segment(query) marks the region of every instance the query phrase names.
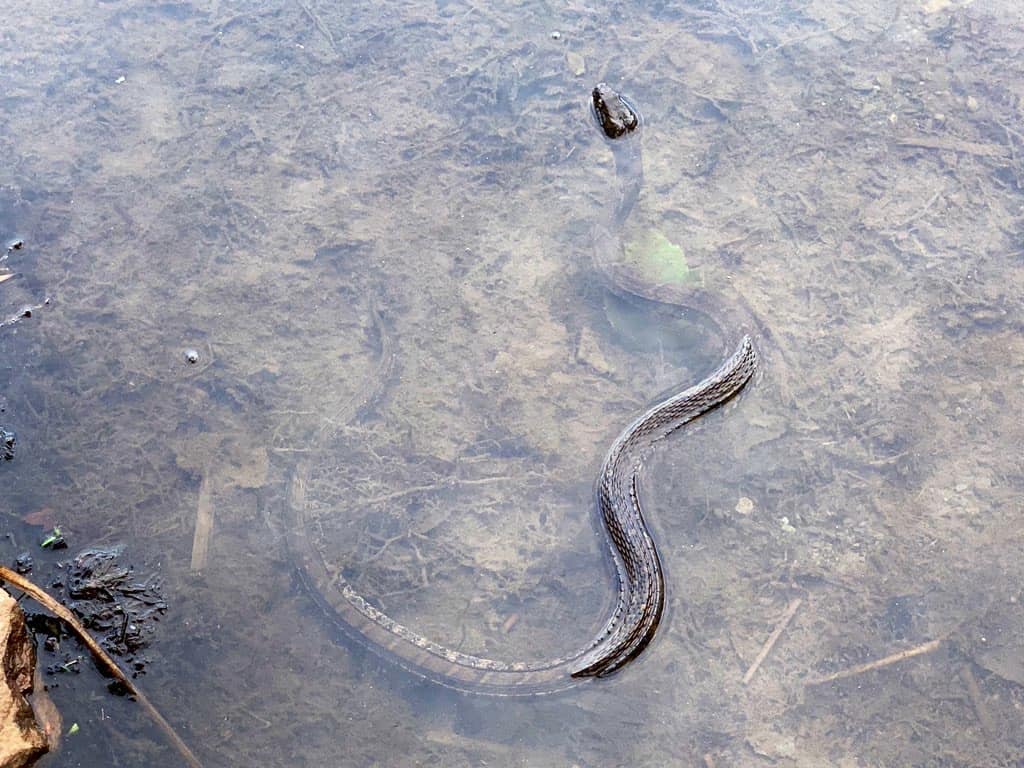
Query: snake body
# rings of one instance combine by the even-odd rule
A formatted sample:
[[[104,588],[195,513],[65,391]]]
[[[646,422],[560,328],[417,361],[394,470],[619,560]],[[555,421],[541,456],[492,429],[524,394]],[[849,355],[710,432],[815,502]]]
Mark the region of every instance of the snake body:
[[[605,456],[596,487],[597,504],[614,563],[619,589],[615,608],[596,637],[578,650],[558,658],[533,662],[506,662],[470,655],[431,641],[387,616],[362,597],[338,570],[329,565],[307,534],[305,489],[308,470],[301,465],[293,474],[290,495],[291,520],[287,537],[295,569],[315,600],[346,635],[417,675],[464,692],[504,696],[534,695],[567,689],[587,677],[611,675],[643,651],[654,636],[661,618],[665,599],[663,571],[658,552],[644,518],[637,479],[644,450],[737,394],[752,377],[758,361],[750,336],[743,337],[734,353],[706,379],[651,406],[620,434]],[[602,108],[612,108],[631,126],[618,138],[605,131],[611,140],[628,139],[627,151],[614,150],[623,192],[610,217],[595,230],[595,267],[606,277],[612,290],[673,305],[689,305],[690,293],[674,296],[666,286],[649,286],[631,275],[615,271],[614,249],[619,245],[614,232],[633,208],[642,178],[636,129],[640,119],[628,104],[603,83],[593,90],[593,106],[604,127]],[[390,365],[390,352],[385,344],[380,366]]]

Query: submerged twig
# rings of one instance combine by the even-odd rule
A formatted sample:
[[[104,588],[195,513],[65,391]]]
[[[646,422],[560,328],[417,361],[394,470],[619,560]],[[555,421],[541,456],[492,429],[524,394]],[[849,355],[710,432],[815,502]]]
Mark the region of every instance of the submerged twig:
[[[955,138],[951,139],[929,136],[911,136],[896,140],[895,145],[904,147],[956,152],[986,158],[1006,159],[1009,153],[1000,145],[960,140]]]
[[[841,24],[822,30],[813,31],[796,37],[765,49],[762,53],[766,55],[800,43],[807,42],[813,39],[834,34],[852,25],[857,20],[849,20]],[[753,52],[757,55],[757,50]]]
[[[211,468],[208,464],[204,469],[197,500],[196,519],[190,569],[194,573],[204,570],[207,564],[208,549],[214,521],[214,511],[212,501],[212,481],[210,477]]]
[[[308,6],[300,0],[296,0],[297,4],[318,30],[324,37],[334,53],[338,52],[337,46],[334,38],[332,34],[321,18]]]
[[[790,602],[786,611],[771,634],[765,642],[761,650],[745,674],[742,680],[744,685],[749,684],[758,670],[797,611],[802,603],[802,598],[796,598]]]
[[[996,726],[992,716],[985,702],[976,678],[972,671],[971,664],[967,663],[960,671],[960,676],[965,685],[968,694],[983,731],[988,735],[996,734]]]
[[[142,706],[152,721],[156,724],[179,753],[190,768],[202,768],[201,763],[155,707],[85,629],[71,611],[32,582],[8,568],[0,566],[0,579],[20,589],[64,622],[90,651],[101,668],[116,679]]]
[[[855,676],[891,665],[910,658],[933,652],[940,648],[945,638],[938,638],[928,642],[874,661],[858,665],[848,669],[837,672],[827,676],[806,681],[805,685],[818,685]]]

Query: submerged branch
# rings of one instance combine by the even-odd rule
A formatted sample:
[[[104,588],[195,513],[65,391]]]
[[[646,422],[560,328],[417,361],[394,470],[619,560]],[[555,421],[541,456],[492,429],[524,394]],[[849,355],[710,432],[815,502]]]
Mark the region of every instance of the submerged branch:
[[[116,679],[142,706],[152,721],[156,724],[179,753],[190,768],[202,768],[201,763],[155,707],[85,629],[71,611],[32,582],[8,568],[0,566],[0,580],[20,589],[64,622],[90,651],[101,668]]]

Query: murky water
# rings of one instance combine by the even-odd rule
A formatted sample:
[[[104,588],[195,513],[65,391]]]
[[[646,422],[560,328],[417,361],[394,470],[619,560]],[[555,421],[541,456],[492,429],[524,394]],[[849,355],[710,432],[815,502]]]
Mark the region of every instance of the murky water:
[[[0,267],[21,275],[0,285],[3,318],[48,296],[51,304],[0,332],[0,424],[18,432],[16,458],[0,465],[8,560],[40,538],[40,509],[61,522],[74,548],[123,541],[138,572],[161,575],[168,604],[138,682],[208,766],[1014,765],[1024,751],[1022,496],[1024,488],[1024,235],[1021,10],[1010,2],[577,4],[291,3],[2,3],[0,83],[0,239],[25,241]],[[669,323],[618,302],[593,272],[591,228],[619,193],[610,152],[589,119],[587,93],[602,78],[628,93],[644,112],[645,186],[625,239],[661,232],[725,299],[744,301],[766,329],[763,372],[739,401],[658,446],[647,462],[642,485],[667,571],[668,613],[653,646],[622,673],[554,697],[511,701],[462,696],[418,680],[344,641],[296,579],[286,544],[289,481],[302,470],[319,548],[376,604],[439,642],[504,659],[538,658],[574,648],[596,630],[613,590],[591,509],[592,482],[608,443],[648,401],[716,366],[730,331],[701,316]],[[47,766],[179,765],[132,704],[108,695],[94,673],[49,677],[66,722],[80,725]],[[747,675],[776,627],[782,629],[761,663]]]

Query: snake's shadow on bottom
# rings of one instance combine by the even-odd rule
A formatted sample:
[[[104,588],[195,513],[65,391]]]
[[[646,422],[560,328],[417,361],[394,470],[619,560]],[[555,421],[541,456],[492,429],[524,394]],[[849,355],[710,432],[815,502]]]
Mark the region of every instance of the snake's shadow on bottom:
[[[609,340],[633,354],[653,357],[660,368],[674,370],[684,369],[698,374],[715,369],[732,351],[725,334],[713,319],[698,310],[654,302],[638,297],[628,297],[605,291],[602,302],[603,319],[598,330],[606,334]],[[674,388],[681,382],[675,381],[666,386]]]
[[[425,723],[433,722],[459,736],[477,741],[531,748],[563,748],[565,744],[565,723],[583,724],[592,720],[592,713],[577,702],[580,692],[589,687],[600,684],[595,682],[562,692],[542,696],[500,697],[466,694],[408,675],[400,685],[402,698],[409,703],[417,719]]]
[[[418,724],[448,731],[467,739],[502,744],[535,747],[557,747],[564,744],[564,722],[583,722],[591,713],[576,703],[576,695],[587,685],[548,695],[499,697],[465,693],[416,676],[379,656],[341,631],[336,630],[338,644],[350,655],[350,683],[370,688],[404,701]]]

